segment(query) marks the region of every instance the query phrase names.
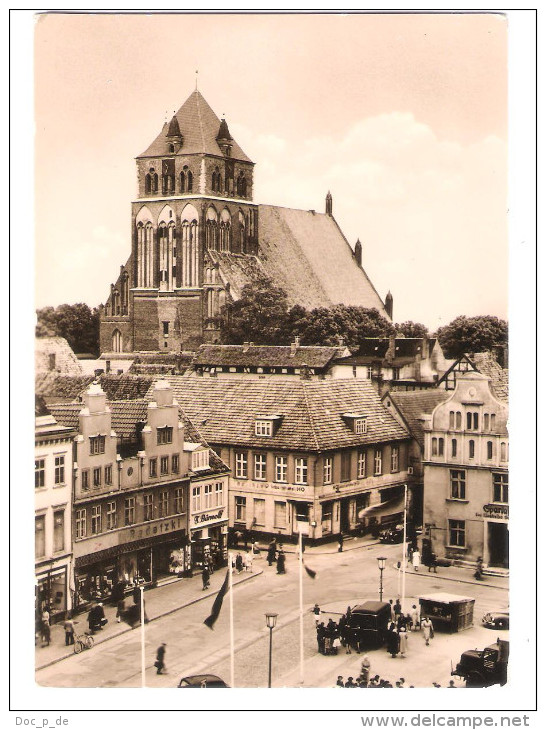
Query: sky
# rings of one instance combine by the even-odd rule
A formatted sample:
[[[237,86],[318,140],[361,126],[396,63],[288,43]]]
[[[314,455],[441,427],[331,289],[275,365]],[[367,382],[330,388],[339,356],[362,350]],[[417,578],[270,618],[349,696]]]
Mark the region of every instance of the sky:
[[[218,115],[225,114],[232,135],[255,164],[254,202],[323,211],[326,192],[332,192],[334,216],[353,247],[358,237],[363,244],[363,266],[383,299],[390,289],[394,298],[394,321],[421,321],[433,330],[462,314],[508,316],[507,133],[507,21],[501,14],[454,14],[278,15],[44,15],[35,23],[35,177],[36,307],[84,301],[93,307],[104,301],[130,251],[130,202],[136,198],[136,158],[196,87],[196,69],[199,90]]]

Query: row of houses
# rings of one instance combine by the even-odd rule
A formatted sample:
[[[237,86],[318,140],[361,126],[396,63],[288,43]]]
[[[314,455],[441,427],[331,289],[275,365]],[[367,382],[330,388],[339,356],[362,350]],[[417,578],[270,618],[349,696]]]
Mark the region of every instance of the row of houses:
[[[224,377],[203,377],[193,368],[183,376],[171,376],[155,381],[146,375],[147,392],[135,376],[102,376],[90,384],[62,375],[64,398],[41,397],[40,407],[47,409],[36,421],[36,566],[38,606],[49,603],[58,615],[108,595],[120,580],[127,586],[154,584],[198,570],[210,556],[217,564],[224,562],[229,539],[239,536],[264,542],[273,536],[283,542],[293,541],[301,531],[313,542],[331,540],[341,534],[378,530],[383,524],[401,520],[405,484],[409,487],[411,518],[436,553],[454,560],[475,560],[479,554],[489,564],[508,567],[508,470],[507,407],[492,392],[490,379],[474,370],[459,373],[453,390],[433,389],[380,393],[371,378],[275,377],[275,373],[231,373],[226,367]],[[269,361],[260,366],[264,371],[275,366]]]

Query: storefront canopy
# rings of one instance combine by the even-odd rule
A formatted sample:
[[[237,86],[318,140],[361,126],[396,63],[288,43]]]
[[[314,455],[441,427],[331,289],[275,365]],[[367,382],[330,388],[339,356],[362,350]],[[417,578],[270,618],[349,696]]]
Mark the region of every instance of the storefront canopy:
[[[381,503],[359,510],[358,515],[358,519],[361,520],[372,517],[379,518],[394,515],[404,511],[404,492],[401,495]]]

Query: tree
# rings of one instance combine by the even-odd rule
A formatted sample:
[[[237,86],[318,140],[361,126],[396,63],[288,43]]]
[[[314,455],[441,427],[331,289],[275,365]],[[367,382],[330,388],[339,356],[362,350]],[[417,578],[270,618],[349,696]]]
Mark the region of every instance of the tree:
[[[446,357],[451,358],[457,358],[466,353],[476,353],[490,350],[494,347],[505,345],[508,341],[508,322],[493,316],[486,315],[473,317],[459,316],[449,324],[438,329],[435,335],[438,339]]]
[[[289,344],[289,336],[286,327],[288,305],[286,292],[282,288],[274,286],[271,279],[264,277],[242,288],[240,300],[226,304],[222,311],[224,322],[222,329],[222,341],[226,344],[240,344],[249,341],[259,344],[268,344],[272,345]]]
[[[48,307],[37,310],[37,319],[36,336],[59,336],[65,338],[75,353],[91,353],[95,355],[99,355],[99,313],[97,308],[91,309],[87,304],[78,303],[73,305],[65,304],[60,305],[56,308]]]
[[[424,338],[430,335],[426,326],[420,323],[416,323],[411,321],[407,321],[402,323],[394,325],[396,333],[408,338]]]

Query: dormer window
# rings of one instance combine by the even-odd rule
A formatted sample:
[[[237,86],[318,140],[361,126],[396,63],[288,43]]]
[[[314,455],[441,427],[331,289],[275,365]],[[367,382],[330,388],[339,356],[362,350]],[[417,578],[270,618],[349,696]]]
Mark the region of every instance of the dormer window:
[[[271,437],[275,434],[282,421],[282,416],[275,414],[273,415],[261,415],[256,417],[255,424],[255,436]]]
[[[90,454],[92,455],[101,454],[105,453],[105,436],[100,435],[94,436],[89,438],[90,444]]]
[[[367,418],[364,414],[358,413],[346,413],[342,415],[343,419],[352,431],[356,434],[367,434]]]
[[[205,450],[197,450],[192,453],[192,471],[204,470],[209,468],[209,449]]]
[[[161,428],[157,428],[157,445],[171,444],[173,439],[173,428],[165,426]]]

